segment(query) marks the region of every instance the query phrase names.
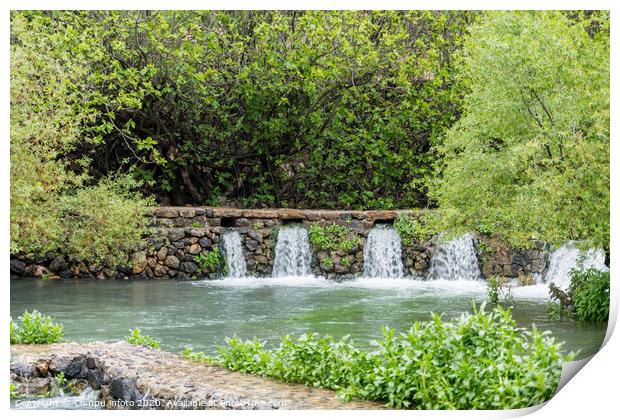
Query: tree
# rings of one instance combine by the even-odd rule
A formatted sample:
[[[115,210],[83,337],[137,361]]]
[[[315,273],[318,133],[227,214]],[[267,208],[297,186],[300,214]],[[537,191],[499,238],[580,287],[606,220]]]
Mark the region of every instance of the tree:
[[[460,90],[454,78],[452,53],[459,48],[474,11],[293,11],[96,11],[76,12],[57,11],[42,13],[41,37],[62,37],[65,41],[50,46],[47,55],[61,55],[67,50],[89,70],[85,75],[89,106],[96,114],[85,130],[95,141],[81,142],[65,155],[68,160],[89,156],[88,173],[97,179],[119,170],[145,182],[144,191],[157,194],[162,203],[222,204],[314,207],[385,208],[422,205],[426,202],[423,181],[435,159],[430,151],[438,136],[457,119],[460,109]]]
[[[39,254],[49,252],[80,257],[91,262],[101,262],[106,258],[111,264],[126,258],[126,248],[140,243],[146,224],[145,209],[152,202],[135,193],[135,182],[125,176],[108,177],[94,183],[84,169],[90,162],[64,159],[79,144],[95,140],[89,138],[89,126],[97,117],[97,111],[88,105],[90,94],[86,84],[88,69],[72,56],[71,49],[59,48],[55,54],[48,54],[57,44],[66,45],[70,42],[64,34],[46,35],[40,31],[49,23],[44,16],[26,14],[12,16],[11,41],[11,141],[10,201],[11,209],[11,235],[10,248],[12,253]]]
[[[442,210],[443,222],[455,230],[471,229],[475,231],[501,233],[515,245],[528,245],[530,239],[537,238],[557,244],[570,239],[609,249],[609,31],[592,31],[591,20],[578,18],[571,20],[559,12],[526,12],[490,12],[474,26],[463,48],[462,74],[469,86],[461,119],[448,132],[444,141],[437,149],[442,155],[437,169],[440,176],[430,183],[430,194]],[[596,15],[598,28],[608,26],[608,14]]]

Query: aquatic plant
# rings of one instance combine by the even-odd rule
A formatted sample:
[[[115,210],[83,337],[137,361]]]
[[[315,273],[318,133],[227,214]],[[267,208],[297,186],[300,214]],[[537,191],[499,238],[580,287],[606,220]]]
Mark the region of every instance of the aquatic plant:
[[[602,271],[594,269],[588,269],[586,270],[573,270],[571,273],[571,284],[569,294],[571,298],[576,318],[585,321],[607,321],[609,316],[610,298],[610,275],[609,271]]]

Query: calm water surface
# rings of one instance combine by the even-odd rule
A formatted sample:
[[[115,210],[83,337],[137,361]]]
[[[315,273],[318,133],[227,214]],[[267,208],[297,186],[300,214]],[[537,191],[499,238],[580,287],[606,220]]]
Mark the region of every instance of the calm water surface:
[[[129,329],[139,327],[143,332],[159,339],[164,349],[178,351],[189,345],[196,350],[213,353],[226,337],[236,335],[242,338],[258,337],[272,343],[281,335],[314,331],[339,337],[349,334],[361,346],[368,347],[371,340],[380,338],[382,325],[404,330],[415,320],[429,320],[431,312],[444,313],[446,318],[457,316],[464,311],[471,311],[473,303],[480,304],[485,298],[484,282],[467,281],[417,281],[406,279],[362,279],[340,283],[310,278],[249,279],[211,281],[139,280],[59,280],[11,279],[11,317],[16,320],[25,310],[36,309],[64,323],[66,339],[75,341],[118,340],[128,335]],[[515,289],[513,315],[520,327],[530,327],[533,323],[540,329],[549,330],[561,341],[565,342],[564,350],[581,350],[580,357],[598,351],[605,336],[606,324],[579,323],[572,321],[550,321],[547,316],[545,287],[540,285]]]

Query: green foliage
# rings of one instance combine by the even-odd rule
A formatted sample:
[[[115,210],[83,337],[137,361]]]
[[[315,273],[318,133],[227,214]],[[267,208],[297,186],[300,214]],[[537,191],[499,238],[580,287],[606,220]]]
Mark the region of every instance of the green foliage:
[[[17,344],[19,340],[18,330],[18,326],[13,322],[11,317],[10,322],[10,344]]]
[[[551,321],[558,321],[568,317],[572,317],[572,313],[564,306],[558,302],[553,301],[549,300],[547,304],[547,310],[548,316]]]
[[[506,306],[510,306],[514,303],[511,289],[510,285],[507,283],[505,278],[495,275],[493,275],[487,279],[487,298],[489,303],[493,305],[497,305],[502,304]]]
[[[607,321],[609,317],[610,301],[610,273],[590,268],[585,270],[572,270],[571,275],[570,295],[573,305],[576,318],[585,321]]]
[[[398,215],[394,223],[394,227],[398,233],[404,246],[411,246],[417,243],[421,243],[437,232],[432,224],[428,222],[433,218],[426,212],[416,217],[416,216],[409,214],[402,214]]]
[[[16,398],[20,395],[19,394],[17,391],[17,386],[12,382],[10,382],[10,398]]]
[[[218,361],[214,357],[207,355],[203,352],[193,352],[192,348],[187,347],[181,352],[181,356],[186,359],[191,360],[197,361],[205,363],[212,364],[216,363]]]
[[[559,11],[511,11],[507,12],[489,12],[472,27],[459,59],[463,80],[468,85],[463,114],[436,150],[443,156],[437,168],[441,176],[430,182],[430,196],[442,209],[445,223],[452,228],[500,233],[515,246],[529,246],[533,237],[558,245],[568,239],[582,240],[593,246],[609,248],[609,39],[607,31],[601,30],[591,36],[591,23],[581,19],[571,20]],[[608,27],[608,13],[597,14],[598,23]]]
[[[197,221],[193,221],[195,222],[192,222],[191,226],[195,228],[199,228],[203,227],[203,224]]]
[[[215,248],[211,251],[206,253],[199,254],[194,257],[194,261],[198,266],[201,273],[205,274],[221,272],[224,274],[226,273],[226,266],[223,254],[222,253],[219,248]]]
[[[57,386],[61,388],[65,387],[67,380],[65,377],[64,372],[61,372],[54,376]]]
[[[560,344],[538,330],[527,331],[517,328],[509,310],[498,308],[486,313],[484,307],[472,314],[465,314],[449,322],[443,321],[439,315],[433,315],[432,321],[414,323],[410,329],[397,335],[394,330],[384,328],[384,336],[376,351],[366,352],[357,349],[347,337],[339,341],[309,333],[296,339],[285,335],[278,347],[272,350],[265,349],[264,343],[256,340],[227,339],[227,346],[219,349],[218,361],[229,369],[272,377],[282,380],[338,390],[346,398],[359,398],[382,401],[393,407],[429,409],[503,409],[528,407],[548,400],[555,392],[561,373],[563,360],[571,360],[572,354],[565,358],[560,353]]]
[[[309,239],[314,248],[318,250],[326,251],[330,254],[336,251],[341,250],[346,252],[350,252],[357,248],[360,245],[361,241],[357,234],[348,227],[336,224],[335,223],[325,227],[321,226],[315,222],[309,229]]]
[[[100,141],[92,126],[102,113],[92,106],[93,91],[88,75],[91,71],[88,65],[77,57],[89,36],[88,32],[51,31],[52,20],[36,11],[11,14],[11,137],[11,189],[11,241],[10,248],[12,253],[42,254],[48,252],[71,254],[92,262],[100,263],[106,258],[111,265],[122,262],[123,248],[139,244],[146,227],[145,206],[153,204],[136,193],[137,183],[126,176],[112,176],[112,172],[94,179],[88,175],[91,162],[83,150]]]
[[[17,326],[11,319],[10,324],[10,344],[48,344],[60,342],[63,338],[63,325],[58,323],[54,323],[50,316],[46,316],[35,310],[31,312],[25,311],[23,315],[19,317],[21,325]]]
[[[147,190],[181,205],[186,202],[220,204],[232,201],[244,206],[274,206],[376,208],[410,207],[425,203],[423,178],[429,175],[434,158],[430,148],[460,114],[462,95],[453,57],[477,11],[15,11],[11,13],[11,59],[23,44],[35,48],[31,68],[42,86],[39,104],[48,105],[43,112],[59,110],[68,117],[66,125],[55,125],[53,120],[40,119],[51,127],[60,127],[80,145],[62,152],[63,162],[88,158],[87,167],[96,180],[120,170],[142,180]],[[50,165],[50,174],[66,175]]]
[[[142,334],[141,329],[137,328],[129,331],[132,334],[124,339],[131,345],[143,345],[151,348],[158,349],[160,344],[158,340],[152,338],[148,335]]]

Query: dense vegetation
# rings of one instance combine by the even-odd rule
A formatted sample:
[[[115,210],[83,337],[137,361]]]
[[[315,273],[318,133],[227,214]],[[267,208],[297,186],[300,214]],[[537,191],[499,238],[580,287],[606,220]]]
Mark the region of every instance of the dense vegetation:
[[[16,11],[11,13],[11,252],[58,252],[101,262],[106,257],[121,263],[126,248],[139,244],[145,224],[141,214],[153,197],[161,204],[228,204],[248,207],[275,206],[345,208],[439,207],[441,214],[433,223],[399,223],[411,240],[445,229],[501,233],[514,245],[528,245],[532,236],[556,244],[571,238],[609,249],[609,14],[605,12],[326,11]]]
[[[571,271],[571,283],[568,291],[563,291],[558,289],[552,285],[551,290],[552,300],[549,306],[551,316],[556,318],[566,315],[570,316],[578,320],[587,321],[605,322],[609,319],[610,301],[610,272],[591,268],[587,269],[577,268]]]
[[[382,401],[393,407],[427,409],[503,409],[528,407],[544,402],[554,394],[561,374],[563,358],[553,339],[535,329],[529,332],[517,328],[508,310],[497,308],[489,312],[482,309],[447,322],[435,314],[432,321],[416,323],[408,330],[397,335],[394,330],[386,329],[377,351],[369,352],[361,351],[347,338],[337,341],[331,338],[309,334],[296,338],[284,336],[278,348],[267,350],[259,340],[244,341],[236,338],[228,339],[227,346],[221,348],[216,361],[229,369],[272,377],[285,381],[338,390],[343,396]],[[189,358],[200,359],[187,350],[184,355]]]
[[[439,166],[442,176],[434,182],[430,192],[443,211],[443,223],[473,231],[501,233],[514,245],[526,245],[532,237],[558,244],[568,239],[587,241],[591,245],[609,248],[609,57],[608,15],[602,22],[606,27],[593,34],[587,31],[592,25],[557,12],[494,12],[472,27],[459,62],[469,90],[464,101],[464,113],[437,149],[443,156]]]

